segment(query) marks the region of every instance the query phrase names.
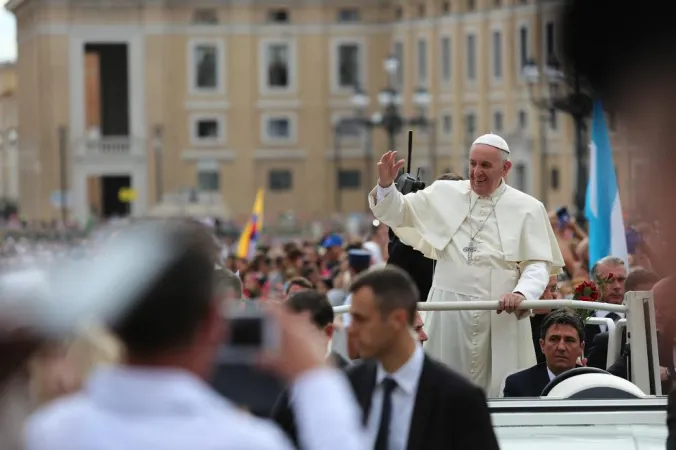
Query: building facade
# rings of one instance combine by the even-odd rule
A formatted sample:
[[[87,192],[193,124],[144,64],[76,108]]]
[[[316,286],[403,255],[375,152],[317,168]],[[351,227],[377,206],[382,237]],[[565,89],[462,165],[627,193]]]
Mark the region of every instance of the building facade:
[[[428,180],[446,171],[465,172],[469,145],[475,136],[491,131],[505,136],[512,149],[511,184],[546,201],[549,207],[572,204],[575,175],[571,122],[562,113],[543,114],[534,108],[521,70],[529,58],[544,60],[556,49],[554,23],[556,3],[530,0],[400,1],[361,0],[288,1],[70,0],[10,0],[7,7],[17,16],[19,93],[20,157],[35,164],[20,172],[21,209],[28,218],[58,218],[60,205],[67,205],[70,216],[82,221],[92,213],[144,215],[168,194],[191,191],[195,201],[224,202],[237,221],[248,216],[257,188],[266,188],[266,218],[294,210],[301,220],[366,210],[366,194],[375,183],[375,162],[389,143],[383,129],[343,128],[336,140],[335,124],[356,114],[351,99],[357,83],[371,100],[364,114],[378,113],[378,93],[389,81],[382,62],[391,54],[401,60],[396,77],[404,116],[415,115],[414,96],[419,87],[429,91],[431,102],[422,111],[435,125],[416,129],[413,168],[420,167]],[[124,188],[133,188],[135,199],[130,205],[120,204],[118,194]],[[397,149],[405,150],[405,132],[396,138]]]

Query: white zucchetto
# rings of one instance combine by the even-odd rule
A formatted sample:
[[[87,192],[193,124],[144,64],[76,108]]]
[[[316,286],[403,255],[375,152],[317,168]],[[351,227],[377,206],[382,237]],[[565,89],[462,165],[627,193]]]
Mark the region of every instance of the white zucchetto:
[[[501,137],[497,135],[492,133],[488,133],[483,135],[479,137],[473,142],[472,147],[477,144],[483,144],[491,146],[501,150],[509,154],[510,152],[508,145],[505,140]]]

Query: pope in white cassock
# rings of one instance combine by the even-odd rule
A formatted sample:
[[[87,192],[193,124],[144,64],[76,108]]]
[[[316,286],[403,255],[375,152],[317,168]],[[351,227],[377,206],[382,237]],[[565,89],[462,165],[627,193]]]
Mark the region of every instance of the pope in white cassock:
[[[546,288],[550,274],[558,274],[564,263],[545,208],[538,200],[507,185],[504,180],[512,165],[509,160],[510,150],[505,140],[493,133],[477,138],[470,150],[470,181],[436,181],[424,190],[404,195],[397,191],[393,183],[405,160],[396,161],[396,152],[391,151],[384,154],[378,163],[379,182],[369,195],[369,204],[376,218],[390,226],[401,240],[436,261],[433,283],[426,302],[446,302],[500,300],[501,311],[428,311],[424,318],[428,339],[425,349],[432,356],[458,371],[486,390],[488,397],[498,397],[503,380],[510,374],[536,364],[528,311],[517,309],[522,300],[538,300]]]

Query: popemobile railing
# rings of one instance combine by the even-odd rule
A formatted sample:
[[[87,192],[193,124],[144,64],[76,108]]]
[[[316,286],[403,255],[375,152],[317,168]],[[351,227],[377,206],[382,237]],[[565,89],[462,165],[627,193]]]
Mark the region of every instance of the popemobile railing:
[[[617,323],[608,318],[591,317],[587,320],[587,324],[605,325],[609,334],[607,369],[620,357],[623,329],[627,329],[627,342],[631,344],[630,361],[631,381],[646,394],[661,395],[661,384],[659,370],[658,348],[654,306],[651,292],[647,291],[632,292],[625,293],[624,303],[621,305],[605,303],[570,300],[545,300],[523,301],[519,308],[528,310],[537,309],[550,309],[566,308],[613,312],[625,315],[626,319],[620,319]],[[438,302],[430,303],[424,302],[418,303],[418,310],[423,311],[493,310],[499,310],[499,301],[465,301],[442,303]],[[349,313],[349,305],[334,307],[334,313],[339,314]]]

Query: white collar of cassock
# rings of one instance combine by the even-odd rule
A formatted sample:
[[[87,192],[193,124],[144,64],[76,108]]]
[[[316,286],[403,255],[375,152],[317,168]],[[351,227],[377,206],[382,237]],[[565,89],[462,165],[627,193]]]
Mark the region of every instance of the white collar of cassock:
[[[502,178],[501,183],[495,191],[488,197],[479,197],[471,188],[471,184],[468,185],[471,198],[473,202],[480,198],[485,199],[489,198],[493,201],[497,200],[504,192],[507,186],[505,181]]]
[[[139,368],[122,365],[97,369],[89,379],[87,383],[86,392],[95,404],[102,409],[149,414],[185,414],[193,411],[198,413],[211,405],[219,405],[223,408],[223,399],[219,396],[203,381],[189,372],[177,369],[159,368]]]
[[[387,376],[393,378],[399,388],[408,394],[415,394],[422,371],[424,360],[424,352],[420,343],[416,342],[416,347],[413,353],[407,362],[394,373],[390,374],[386,372],[380,363],[377,365],[376,386],[380,385]]]

